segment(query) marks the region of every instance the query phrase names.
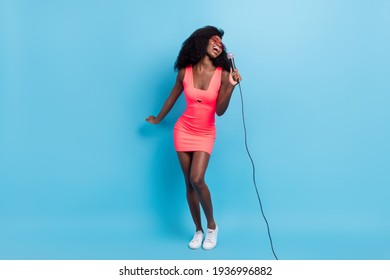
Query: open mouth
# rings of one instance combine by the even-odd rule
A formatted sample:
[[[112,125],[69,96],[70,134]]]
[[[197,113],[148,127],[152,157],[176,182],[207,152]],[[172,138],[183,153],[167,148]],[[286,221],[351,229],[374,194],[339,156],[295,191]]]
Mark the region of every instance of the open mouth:
[[[216,54],[219,54],[221,52],[221,48],[217,45],[213,45],[212,49],[214,50],[212,51]]]

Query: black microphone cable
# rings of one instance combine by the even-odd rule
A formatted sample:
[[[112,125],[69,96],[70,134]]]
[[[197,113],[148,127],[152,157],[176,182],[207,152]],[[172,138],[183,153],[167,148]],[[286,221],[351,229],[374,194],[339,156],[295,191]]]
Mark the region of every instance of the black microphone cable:
[[[278,258],[275,252],[273,245],[272,237],[271,236],[269,224],[263,210],[262,204],[257,186],[256,182],[255,171],[255,167],[254,162],[250,153],[247,142],[247,133],[245,119],[244,108],[244,104],[242,91],[240,81],[238,84],[240,93],[241,101],[242,112],[243,128],[244,128],[245,144],[246,150],[249,157],[252,165],[253,177],[253,181],[261,211],[262,215],[267,226],[267,229],[271,247],[274,256],[277,261],[279,259]]]

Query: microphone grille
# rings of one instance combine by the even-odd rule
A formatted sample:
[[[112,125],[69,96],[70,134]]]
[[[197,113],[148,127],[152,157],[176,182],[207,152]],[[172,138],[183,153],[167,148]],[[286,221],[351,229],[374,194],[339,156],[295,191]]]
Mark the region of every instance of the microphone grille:
[[[228,59],[233,59],[234,57],[233,53],[228,53],[227,56]]]

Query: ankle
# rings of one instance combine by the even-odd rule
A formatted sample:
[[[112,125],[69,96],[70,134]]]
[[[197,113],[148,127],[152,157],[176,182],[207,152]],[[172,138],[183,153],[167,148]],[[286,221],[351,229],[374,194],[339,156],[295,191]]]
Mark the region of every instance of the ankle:
[[[208,223],[207,227],[208,229],[215,230],[216,228],[216,224],[214,221],[210,223]]]
[[[201,227],[196,227],[196,232],[200,231],[204,232],[203,228]]]

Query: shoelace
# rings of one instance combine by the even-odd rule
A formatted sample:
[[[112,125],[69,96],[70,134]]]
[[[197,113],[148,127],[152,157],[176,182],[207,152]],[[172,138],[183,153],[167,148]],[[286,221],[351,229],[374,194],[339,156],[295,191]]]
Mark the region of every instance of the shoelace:
[[[208,242],[213,242],[211,243],[215,242],[215,230],[208,230],[206,236],[205,241]]]
[[[203,237],[203,233],[201,232],[196,232],[191,242],[197,242],[200,238],[200,241]]]

